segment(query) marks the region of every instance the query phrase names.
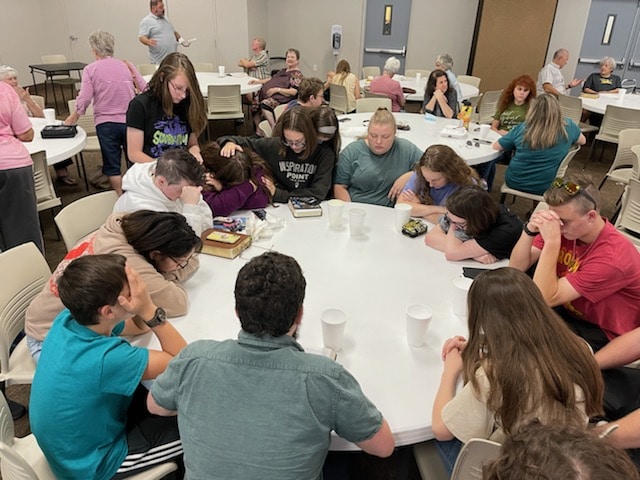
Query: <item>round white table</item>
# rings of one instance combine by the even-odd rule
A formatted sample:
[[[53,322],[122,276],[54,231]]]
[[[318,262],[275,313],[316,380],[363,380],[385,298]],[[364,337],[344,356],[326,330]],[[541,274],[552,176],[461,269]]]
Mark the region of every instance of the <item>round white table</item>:
[[[582,98],[582,105],[585,110],[604,115],[606,108],[606,106],[610,104],[627,108],[640,110],[640,94],[634,94],[626,93],[622,99],[619,98],[618,94],[605,93],[601,92],[598,98],[594,99],[590,98]]]
[[[421,77],[420,82],[417,82],[415,77],[407,77],[400,75],[395,75],[394,79],[400,82],[401,86],[404,88],[409,88],[417,91],[414,93],[405,94],[406,101],[411,101],[422,102],[424,99],[424,95],[428,78]],[[459,82],[462,93],[462,97],[459,101],[479,95],[479,89],[475,86]],[[369,88],[370,82],[368,79],[363,79],[359,81],[361,89]]]
[[[42,128],[47,125],[47,121],[43,118],[34,118],[30,118],[34,131],[34,139],[30,142],[25,142],[24,144],[30,154],[40,151],[45,150],[47,158],[47,164],[50,166],[70,158],[82,151],[86,144],[87,140],[86,132],[81,127],[77,127],[77,133],[75,137],[71,138],[49,139],[42,139],[41,134]]]
[[[259,91],[263,86],[260,84],[249,84],[249,81],[253,79],[253,78],[242,72],[234,73],[229,73],[222,77],[221,78],[217,72],[196,72],[196,75],[202,95],[205,99],[208,95],[208,85],[240,85],[241,94],[247,94]],[[152,75],[146,75],[142,77],[148,82],[152,77]]]
[[[446,339],[456,334],[467,335],[466,319],[457,317],[452,310],[453,280],[461,275],[463,266],[481,267],[475,262],[448,262],[442,253],[424,245],[424,236],[413,239],[394,231],[394,209],[385,207],[347,203],[344,208],[342,229],[330,230],[325,204],[322,217],[293,218],[287,206],[266,208],[270,214],[284,219],[286,225],[269,239],[257,242],[235,259],[231,260],[200,254],[200,270],[184,284],[190,295],[191,311],[184,317],[171,321],[187,340],[236,338],[241,326],[235,314],[233,290],[238,271],[250,258],[270,249],[292,256],[301,264],[307,283],[299,341],[305,349],[318,350],[322,348],[320,313],[327,308],[341,308],[348,317],[342,349],[336,359],[356,377],[365,393],[378,407],[390,424],[397,445],[409,445],[433,438],[431,427],[431,409],[442,371],[441,348]],[[405,310],[408,305],[417,303],[431,307],[433,314],[424,347],[410,347],[406,342]],[[365,235],[359,238],[350,238],[348,224],[348,211],[356,206],[366,210]],[[334,435],[331,450],[357,450],[356,446]],[[149,334],[136,339],[136,344],[157,348],[156,338]],[[488,268],[507,265],[505,261]]]
[[[412,141],[419,149],[424,151],[428,147],[434,144],[442,144],[450,146],[454,151],[470,165],[477,165],[485,163],[498,157],[500,153],[492,149],[491,144],[501,137],[496,132],[490,131],[485,142],[474,140],[479,138],[479,131],[473,131],[479,127],[475,124],[471,124],[469,133],[463,138],[442,137],[441,132],[448,125],[458,125],[461,121],[439,117],[432,121],[428,121],[423,114],[401,113],[394,113],[397,122],[404,122],[410,126],[410,130],[397,130],[397,136]],[[342,148],[355,140],[358,136],[366,135],[368,122],[373,113],[358,113],[339,116]],[[470,140],[472,145],[466,143]],[[474,145],[478,143],[478,148]]]

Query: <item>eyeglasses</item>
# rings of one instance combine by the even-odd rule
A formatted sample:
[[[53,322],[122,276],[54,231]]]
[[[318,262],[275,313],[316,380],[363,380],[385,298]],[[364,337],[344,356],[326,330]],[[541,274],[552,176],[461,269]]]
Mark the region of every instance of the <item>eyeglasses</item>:
[[[470,148],[474,146],[478,148],[480,147],[480,145],[478,141],[474,142],[470,141],[472,140],[467,140],[466,145]]]
[[[193,258],[197,257],[197,253],[194,253],[187,258],[187,259],[179,261],[171,256],[166,256],[170,259],[181,269],[182,269],[186,268],[189,263],[189,261]]]
[[[562,188],[572,197],[581,194],[597,207],[596,203],[592,196],[584,189],[579,185],[573,182],[565,182],[563,178],[558,178],[553,179],[555,180],[552,183],[552,187],[557,188]]]
[[[285,138],[286,139],[282,139],[282,144],[288,147],[297,148],[304,148],[306,145],[306,140],[294,141],[290,141]]]
[[[186,96],[188,96],[190,92],[188,87],[178,86],[176,86],[173,82],[169,81],[169,85],[177,92]]]
[[[464,230],[466,229],[467,223],[466,221],[462,222],[457,222],[452,220],[449,215],[449,212],[445,212],[445,217],[448,221],[449,223],[454,225],[459,228],[459,229]]]

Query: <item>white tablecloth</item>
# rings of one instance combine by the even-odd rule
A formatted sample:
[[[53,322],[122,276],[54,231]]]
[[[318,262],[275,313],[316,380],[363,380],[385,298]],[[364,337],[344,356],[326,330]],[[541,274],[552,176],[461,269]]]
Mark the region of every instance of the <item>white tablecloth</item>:
[[[47,161],[48,165],[52,165],[65,160],[79,153],[86,146],[86,132],[80,127],[77,128],[78,133],[74,138],[58,139],[43,139],[40,133],[43,127],[48,124],[44,118],[30,118],[34,131],[34,139],[30,142],[23,143],[30,154],[44,150],[46,151]]]
[[[245,73],[230,73],[222,77],[221,78],[217,72],[196,72],[196,75],[203,98],[208,96],[208,85],[233,85],[238,84],[241,88],[241,94],[246,94],[259,91],[263,86],[260,84],[254,84],[250,85],[248,82],[254,78],[249,76]],[[145,75],[143,78],[148,82],[152,77],[152,75]]]

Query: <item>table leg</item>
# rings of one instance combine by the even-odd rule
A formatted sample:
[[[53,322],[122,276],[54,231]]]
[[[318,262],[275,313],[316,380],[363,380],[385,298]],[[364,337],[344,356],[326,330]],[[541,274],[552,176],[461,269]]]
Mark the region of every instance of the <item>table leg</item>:
[[[53,92],[54,98],[54,110],[57,106],[57,97],[55,91],[55,85],[53,79],[53,75],[49,75],[51,86]]]
[[[33,68],[29,69],[31,70],[32,79],[33,83],[33,87],[35,88],[35,94],[38,95],[38,91]],[[45,86],[45,90],[46,92],[46,88]]]

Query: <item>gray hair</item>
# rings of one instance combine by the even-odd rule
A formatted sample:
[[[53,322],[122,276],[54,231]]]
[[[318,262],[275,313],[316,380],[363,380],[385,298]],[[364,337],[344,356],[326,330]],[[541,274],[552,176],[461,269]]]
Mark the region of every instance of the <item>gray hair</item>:
[[[393,75],[393,74],[397,73],[400,68],[401,63],[400,62],[396,57],[392,56],[393,57],[390,57],[386,60],[384,65],[383,70]]]
[[[266,47],[266,41],[264,38],[260,37],[256,37],[252,40],[258,43],[263,51]]]
[[[554,52],[553,59],[557,59],[562,56],[567,55],[569,54],[568,50],[564,48],[561,48]]]
[[[617,63],[614,58],[610,57],[606,56],[608,57],[603,57],[599,62],[601,66],[607,65],[612,71],[616,69]]]
[[[4,65],[0,66],[0,81],[3,81],[9,78],[17,78],[18,74],[18,72],[12,67],[8,65]]]
[[[452,58],[448,53],[444,53],[437,56],[435,62],[440,64],[444,67],[444,71],[449,70],[453,67],[454,63]]]
[[[89,37],[89,45],[95,52],[99,57],[109,57],[113,56],[114,52],[115,39],[113,35],[105,31],[99,30],[92,33]]]

